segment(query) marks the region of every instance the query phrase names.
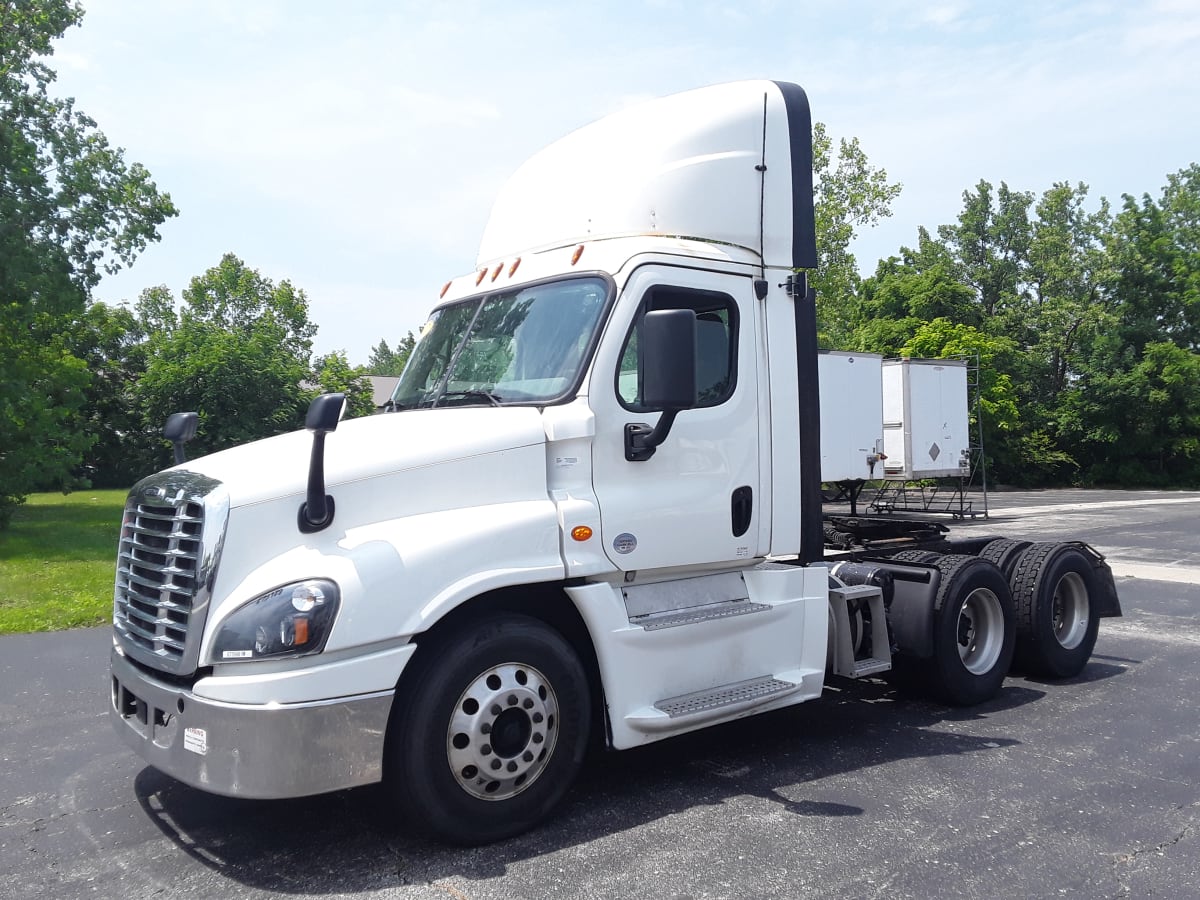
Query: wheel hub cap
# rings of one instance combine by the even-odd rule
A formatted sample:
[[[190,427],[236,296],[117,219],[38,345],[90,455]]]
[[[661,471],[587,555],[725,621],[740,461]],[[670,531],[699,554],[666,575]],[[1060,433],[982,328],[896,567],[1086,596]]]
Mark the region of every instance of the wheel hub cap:
[[[990,671],[995,664],[1002,650],[1004,638],[1003,610],[995,593],[985,588],[978,588],[969,594],[960,608],[957,631],[959,656],[965,668],[973,674],[982,675]]]
[[[447,760],[456,780],[465,791],[481,799],[500,800],[512,797],[526,788],[543,772],[552,754],[557,735],[558,702],[550,683],[536,668],[515,663],[507,663],[487,669],[474,679],[460,697],[453,711],[447,732]]]
[[[1083,640],[1088,628],[1089,609],[1087,588],[1080,575],[1074,572],[1068,572],[1057,584],[1053,598],[1052,621],[1054,637],[1063,648],[1070,650],[1080,645]]]

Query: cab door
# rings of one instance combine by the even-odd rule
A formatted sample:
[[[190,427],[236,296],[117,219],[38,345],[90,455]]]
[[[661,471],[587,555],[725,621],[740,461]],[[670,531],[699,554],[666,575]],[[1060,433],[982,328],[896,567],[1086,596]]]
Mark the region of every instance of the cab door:
[[[758,556],[770,538],[759,525],[764,522],[761,485],[763,426],[759,421],[758,318],[750,277],[662,265],[645,265],[630,276],[598,352],[588,390],[596,427],[593,449],[593,487],[599,506],[605,553],[620,570],[631,571],[729,562]],[[691,309],[696,315],[697,407],[679,412],[668,436],[648,461],[628,461],[625,452],[625,425],[635,423],[654,425],[661,414],[641,404],[642,358],[639,343],[642,319],[648,310]]]

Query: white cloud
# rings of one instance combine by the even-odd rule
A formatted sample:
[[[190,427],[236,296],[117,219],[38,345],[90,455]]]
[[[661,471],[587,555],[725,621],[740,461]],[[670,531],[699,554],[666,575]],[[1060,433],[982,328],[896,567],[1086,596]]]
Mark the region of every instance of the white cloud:
[[[951,3],[926,7],[921,15],[921,19],[928,24],[943,28],[953,25],[959,22],[965,11],[963,4],[959,3]]]

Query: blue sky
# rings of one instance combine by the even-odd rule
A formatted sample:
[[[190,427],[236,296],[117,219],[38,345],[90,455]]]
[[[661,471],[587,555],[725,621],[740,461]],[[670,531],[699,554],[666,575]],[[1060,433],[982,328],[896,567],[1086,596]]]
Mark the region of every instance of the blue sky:
[[[345,349],[352,363],[365,363],[372,345],[417,329],[445,281],[472,268],[492,197],[521,160],[564,133],[640,99],[723,81],[763,77],[800,83],[833,136],[857,136],[871,160],[904,186],[890,219],[862,236],[855,247],[862,270],[916,239],[917,228],[954,221],[964,191],[982,179],[1040,193],[1056,181],[1085,182],[1094,198],[1159,192],[1168,175],[1200,159],[1200,3],[1195,0],[970,3],[951,0],[852,2],[658,0],[644,3],[457,2],[260,0],[85,0],[85,22],[56,45],[57,94],[71,96],[132,159],[144,163],[182,211],[132,269],[103,281],[95,296],[109,303],[134,298],[146,287],[164,283],[175,293],[230,251],[275,280],[288,279],[308,293],[318,352]]]

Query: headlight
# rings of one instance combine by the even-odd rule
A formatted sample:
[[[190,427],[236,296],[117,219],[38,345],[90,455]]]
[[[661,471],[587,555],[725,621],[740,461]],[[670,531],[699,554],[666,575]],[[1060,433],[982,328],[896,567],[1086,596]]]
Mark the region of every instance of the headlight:
[[[259,596],[240,607],[223,622],[216,636],[209,654],[212,663],[299,656],[320,652],[324,646],[335,619],[339,603],[338,587],[332,581],[311,579],[286,585]]]

